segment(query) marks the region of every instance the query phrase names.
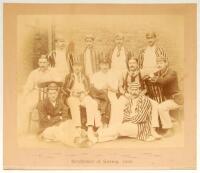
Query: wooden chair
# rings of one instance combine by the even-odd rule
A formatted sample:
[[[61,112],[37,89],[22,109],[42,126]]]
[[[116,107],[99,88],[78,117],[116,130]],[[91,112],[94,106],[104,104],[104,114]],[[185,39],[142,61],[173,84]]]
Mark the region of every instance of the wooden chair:
[[[28,130],[29,133],[37,133],[37,132],[39,128],[39,114],[37,108],[37,104],[36,106],[29,114]],[[51,83],[49,82],[44,82],[39,84],[38,85],[38,103],[44,100],[47,96],[47,91],[48,83]],[[58,87],[59,87],[59,94],[61,94],[60,90],[61,90],[62,83],[61,81]]]

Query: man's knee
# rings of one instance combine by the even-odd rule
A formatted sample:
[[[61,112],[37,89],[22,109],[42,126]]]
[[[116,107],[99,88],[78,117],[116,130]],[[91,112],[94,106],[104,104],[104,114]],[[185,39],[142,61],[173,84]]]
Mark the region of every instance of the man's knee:
[[[152,105],[157,106],[160,104],[156,101],[150,98],[149,99]]]
[[[56,129],[53,125],[52,127],[49,127],[45,129],[42,133],[42,136],[47,139],[52,139],[54,136],[54,132],[55,134]]]
[[[84,100],[85,106],[89,106],[94,108],[98,108],[98,104],[97,101],[89,96],[86,96]]]
[[[80,104],[80,103],[78,99],[78,98],[73,97],[69,97],[67,101],[68,105],[71,106],[76,106]]]
[[[159,114],[161,111],[161,113],[167,111],[167,107],[165,103],[161,103],[157,106]]]

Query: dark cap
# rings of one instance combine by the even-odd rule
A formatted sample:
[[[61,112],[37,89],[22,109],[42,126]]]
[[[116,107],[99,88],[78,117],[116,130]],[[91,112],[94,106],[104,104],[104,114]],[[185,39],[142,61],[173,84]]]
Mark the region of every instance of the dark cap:
[[[146,33],[146,38],[150,38],[155,37],[156,39],[157,36],[155,32],[150,32]]]
[[[57,89],[63,85],[63,82],[51,81],[47,81],[49,82],[43,82],[39,84],[38,85],[39,88],[43,88],[47,87],[48,90],[59,90]]]

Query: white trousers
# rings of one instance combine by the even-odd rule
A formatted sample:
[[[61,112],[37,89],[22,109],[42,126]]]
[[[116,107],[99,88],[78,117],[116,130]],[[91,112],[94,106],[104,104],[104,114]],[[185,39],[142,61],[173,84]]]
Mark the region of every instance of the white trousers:
[[[103,142],[107,141],[114,140],[121,136],[125,136],[129,137],[136,138],[138,133],[138,128],[137,124],[136,124],[129,122],[125,122],[127,123],[123,123],[120,125],[110,126],[107,128],[100,129],[98,132],[98,137],[99,135],[98,140],[99,142]]]
[[[111,115],[109,125],[110,126],[120,125],[121,124],[123,120],[125,104],[127,103],[127,98],[121,95],[119,99],[117,99],[116,94],[112,93],[109,94],[108,94],[111,104]],[[158,105],[159,105],[155,100],[151,99],[150,100],[152,107],[152,112],[151,114],[152,120],[151,119],[152,127],[159,127],[159,120]]]
[[[112,92],[108,92],[108,96],[111,104],[111,112],[110,117],[109,126],[113,126],[120,125],[122,123],[123,119],[123,113],[126,101],[126,98],[123,96],[122,96],[118,99],[116,96],[116,94]]]
[[[170,110],[174,110],[179,108],[179,105],[177,103],[176,104],[174,100],[170,99],[171,100],[167,100],[159,104],[158,108],[161,121],[162,127],[162,128],[167,129],[172,128],[172,123],[171,118],[169,112]]]
[[[96,101],[89,96],[85,96],[83,100],[79,100],[81,99],[78,97],[70,96],[68,99],[68,105],[69,105],[72,117],[72,119],[74,122],[75,126],[81,126],[81,117],[80,106],[84,106],[86,108],[87,122],[87,126],[91,125],[93,126],[95,125],[97,127],[101,126],[101,117],[100,113],[98,109],[98,105]]]
[[[158,109],[159,103],[154,100],[150,98],[149,99],[150,101],[152,106],[152,110],[151,117],[152,117],[151,122],[151,127],[156,128],[154,127],[159,127],[159,114]]]
[[[75,132],[76,132],[75,127],[72,120],[67,120],[63,122],[62,122],[58,125],[52,126],[47,128],[42,132],[41,136],[46,140],[61,142],[65,144],[72,145],[73,145],[74,140],[74,136]]]

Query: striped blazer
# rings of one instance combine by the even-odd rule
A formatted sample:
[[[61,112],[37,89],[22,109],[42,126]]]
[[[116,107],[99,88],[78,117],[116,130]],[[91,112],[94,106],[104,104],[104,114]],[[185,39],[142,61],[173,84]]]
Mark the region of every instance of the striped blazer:
[[[149,99],[144,95],[142,94],[140,94],[136,104],[135,112],[132,112],[131,108],[132,104],[132,100],[131,97],[125,107],[124,112],[123,123],[126,122],[131,122],[138,125],[138,130],[137,139],[141,140],[145,140],[147,137],[151,135],[151,116],[152,106]],[[133,114],[133,116],[130,115]]]
[[[97,72],[99,69],[99,55],[100,57],[99,53],[94,49],[96,48],[92,48],[90,49],[91,55],[91,59],[92,69],[93,73]],[[86,62],[86,60],[85,53],[87,49],[86,47],[81,55],[83,66],[84,67],[83,71],[85,72],[87,67]]]
[[[142,49],[139,51],[138,62],[139,68],[142,69],[143,68],[143,64],[144,58],[145,49],[146,48]],[[168,59],[166,55],[166,53],[163,48],[156,46],[155,52],[156,56],[157,56],[161,55],[165,57],[168,62]]]
[[[57,50],[54,50],[50,52],[47,56],[49,63],[51,67],[55,67],[56,63],[55,65],[56,51]],[[66,50],[66,55],[65,53],[66,57],[66,63],[70,64],[69,65],[69,69],[70,67],[69,71],[72,72],[72,68],[73,60],[72,54],[69,54]]]

